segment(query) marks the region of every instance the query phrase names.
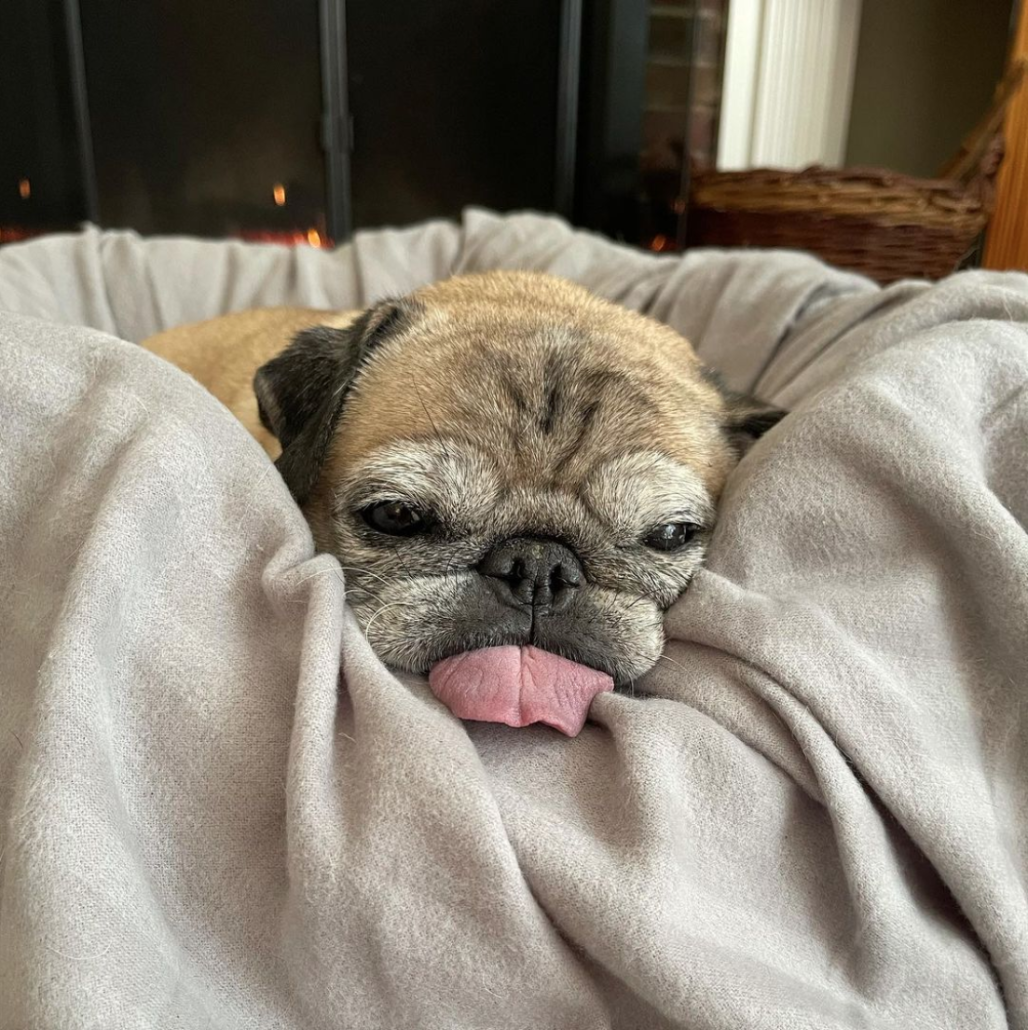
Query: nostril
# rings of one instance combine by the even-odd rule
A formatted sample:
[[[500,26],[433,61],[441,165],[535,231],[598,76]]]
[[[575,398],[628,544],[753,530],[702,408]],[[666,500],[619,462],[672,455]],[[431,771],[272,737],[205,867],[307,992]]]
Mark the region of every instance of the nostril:
[[[501,573],[497,574],[495,578],[501,579],[515,586],[521,583],[528,578],[522,561],[516,561],[511,566]]]
[[[563,563],[560,563],[552,570],[550,580],[551,586],[555,591],[559,588],[564,587],[576,587],[580,585],[581,577],[580,571],[575,565]]]
[[[483,560],[478,570],[495,584],[494,589],[503,584],[500,595],[506,603],[518,606],[530,605],[536,608],[563,608],[582,581],[583,574],[576,556],[565,546],[555,541],[536,538],[511,538],[497,545]]]

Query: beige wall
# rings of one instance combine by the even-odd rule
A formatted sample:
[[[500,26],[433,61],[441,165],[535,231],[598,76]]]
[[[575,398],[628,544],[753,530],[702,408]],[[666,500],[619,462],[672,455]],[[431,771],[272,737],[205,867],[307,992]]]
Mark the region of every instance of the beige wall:
[[[957,149],[961,140],[985,110],[1002,72],[1009,42],[1012,0],[863,0],[858,51],[845,163],[884,166],[915,175],[932,175]]]

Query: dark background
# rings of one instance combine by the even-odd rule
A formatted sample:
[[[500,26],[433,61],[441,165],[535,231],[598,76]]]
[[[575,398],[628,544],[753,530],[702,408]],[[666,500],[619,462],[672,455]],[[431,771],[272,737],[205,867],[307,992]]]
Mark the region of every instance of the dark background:
[[[347,238],[355,229],[457,216],[465,206],[556,211],[579,224],[645,245],[657,237],[672,246],[677,232],[674,199],[682,192],[689,141],[708,159],[715,148],[716,105],[707,100],[699,134],[691,104],[697,47],[703,47],[706,78],[719,82],[726,0],[246,0],[4,0],[0,66],[0,242],[86,222],[150,233],[248,237],[323,244]]]

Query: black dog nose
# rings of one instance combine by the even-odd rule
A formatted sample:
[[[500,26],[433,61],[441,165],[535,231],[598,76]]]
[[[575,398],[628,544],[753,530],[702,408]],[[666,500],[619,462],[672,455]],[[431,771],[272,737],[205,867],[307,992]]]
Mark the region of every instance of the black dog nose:
[[[518,537],[501,542],[488,553],[479,566],[480,573],[491,581],[501,600],[515,607],[530,605],[558,611],[566,606],[583,577],[581,565],[571,550],[554,540],[536,538]]]

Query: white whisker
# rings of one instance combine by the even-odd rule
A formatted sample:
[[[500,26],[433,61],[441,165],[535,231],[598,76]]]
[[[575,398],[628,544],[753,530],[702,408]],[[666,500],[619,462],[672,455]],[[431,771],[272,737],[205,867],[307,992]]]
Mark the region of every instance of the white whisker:
[[[365,636],[370,640],[370,634],[371,628],[375,621],[385,610],[395,607],[420,607],[412,602],[398,601],[394,601],[381,606],[370,618],[364,628]]]

